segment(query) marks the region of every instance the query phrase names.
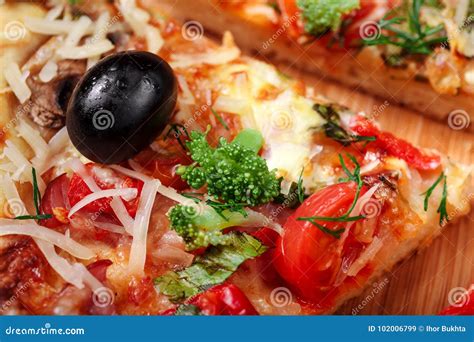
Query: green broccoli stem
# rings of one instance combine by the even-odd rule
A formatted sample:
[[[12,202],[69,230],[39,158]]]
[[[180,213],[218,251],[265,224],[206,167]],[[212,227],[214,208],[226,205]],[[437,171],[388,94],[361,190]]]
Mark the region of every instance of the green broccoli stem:
[[[207,207],[197,216],[193,219],[193,223],[199,228],[205,230],[220,230],[231,227],[239,225],[245,222],[246,218],[241,212],[237,212],[228,210],[224,210],[218,213],[217,211],[210,207],[205,206]]]

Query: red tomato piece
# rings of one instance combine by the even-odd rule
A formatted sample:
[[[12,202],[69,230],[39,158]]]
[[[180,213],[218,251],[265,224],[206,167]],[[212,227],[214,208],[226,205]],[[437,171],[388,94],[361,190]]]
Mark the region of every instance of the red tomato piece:
[[[435,154],[428,154],[423,152],[406,141],[398,138],[390,133],[381,131],[369,120],[361,116],[357,116],[351,121],[350,128],[357,134],[363,136],[374,136],[376,140],[367,144],[368,147],[377,147],[387,152],[388,154],[404,160],[411,166],[420,170],[433,170],[439,167],[441,163],[441,159],[439,155]]]
[[[286,26],[289,22],[288,32],[291,37],[295,38],[299,38],[304,33],[304,29],[302,25],[302,19],[297,17],[301,16],[300,10],[297,5],[295,0],[277,0],[278,7],[281,13],[281,22]]]
[[[342,257],[338,250],[339,240],[317,228],[310,221],[297,221],[298,217],[320,216],[333,217],[344,215],[349,209],[354,200],[358,184],[354,182],[347,182],[329,186],[317,192],[308,198],[303,203],[287,221],[284,226],[284,232],[277,242],[274,260],[275,267],[280,275],[301,297],[316,302],[325,297],[325,292],[332,285],[341,265]],[[318,221],[328,229],[334,229],[344,227],[346,223]],[[365,194],[366,188],[362,187],[360,195]]]
[[[106,183],[96,176],[94,169],[95,165],[93,164],[86,165],[87,170],[91,173],[94,179],[100,188],[104,190],[118,188],[135,188],[139,191],[137,197],[129,201],[122,200],[129,214],[134,217],[137,209],[141,191],[143,186],[143,182],[129,177],[116,174],[114,174],[112,182]],[[73,174],[68,191],[68,197],[71,207],[77,203],[92,192],[82,178],[78,174]],[[114,212],[110,206],[111,198],[101,198],[87,205],[81,209],[90,212],[97,212],[114,215]]]
[[[39,221],[41,225],[51,228],[55,228],[68,223],[67,214],[70,207],[67,194],[69,187],[70,180],[67,174],[63,174],[51,181],[48,185],[41,200],[40,210],[41,214],[49,214],[53,216],[52,218]]]
[[[185,304],[191,304],[197,306],[200,310],[201,314],[206,315],[259,315],[252,304],[243,292],[234,284],[221,284],[211,288],[208,290],[189,299]],[[173,315],[176,313],[176,309],[169,309],[162,313],[162,315]]]

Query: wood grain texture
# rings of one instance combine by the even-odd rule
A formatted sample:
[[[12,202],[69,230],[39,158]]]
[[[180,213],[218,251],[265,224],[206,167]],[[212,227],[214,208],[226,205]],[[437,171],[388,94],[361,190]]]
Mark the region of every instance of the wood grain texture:
[[[474,213],[447,226],[441,234],[431,245],[401,262],[389,273],[384,276],[376,283],[369,287],[358,297],[351,300],[338,310],[337,314],[363,314],[420,315],[435,314],[448,305],[448,295],[453,288],[460,287],[467,288],[474,280]],[[280,66],[283,72],[305,80],[308,85],[314,86],[316,93],[322,94],[335,102],[343,104],[356,111],[364,111],[377,117],[383,128],[419,146],[435,148],[449,156],[453,160],[467,164],[474,165],[474,135],[464,130],[454,130],[445,122],[436,122],[428,119],[418,113],[366,95],[297,71]]]

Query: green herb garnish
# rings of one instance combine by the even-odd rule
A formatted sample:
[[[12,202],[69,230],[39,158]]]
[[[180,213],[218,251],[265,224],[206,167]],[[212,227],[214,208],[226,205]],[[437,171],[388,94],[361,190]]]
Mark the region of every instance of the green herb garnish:
[[[182,148],[186,151],[187,150],[185,145],[186,144],[181,141],[181,135],[182,137],[184,133],[188,139],[189,135],[187,130],[185,126],[178,124],[174,123],[176,124],[171,124],[169,129],[165,135],[163,139],[163,140],[167,140],[172,132],[174,137]]]
[[[297,185],[297,193],[298,199],[300,203],[304,203],[303,202],[305,198],[305,191],[303,185],[303,181],[302,174],[303,176],[304,167],[302,167],[298,180]]]
[[[229,128],[227,124],[225,122],[221,115],[219,115],[211,106],[211,111],[212,113],[215,117],[222,125],[226,130],[229,130]]]
[[[52,214],[41,214],[40,211],[40,206],[41,196],[38,185],[36,171],[34,167],[32,167],[32,176],[33,194],[33,198],[36,214],[37,215],[25,215],[17,216],[13,219],[20,220],[27,220],[31,219],[36,220],[42,220],[52,218]]]
[[[424,210],[426,211],[428,210],[429,200],[434,190],[437,186],[439,184],[443,181],[442,195],[440,203],[436,212],[440,214],[439,223],[442,226],[449,221],[449,216],[447,212],[447,177],[443,171],[430,188],[426,189],[428,190],[421,194],[425,196],[424,201]]]
[[[380,35],[374,39],[364,39],[363,43],[370,46],[377,45],[391,45],[401,48],[400,56],[413,55],[427,55],[432,53],[434,46],[441,44],[446,44],[448,41],[447,37],[439,34],[444,28],[443,24],[432,27],[424,25],[420,22],[420,11],[425,0],[413,0],[406,17],[399,17],[389,18],[392,14],[391,12],[378,22],[378,29],[382,32],[386,30],[387,34],[380,33]]]
[[[304,28],[307,33],[318,36],[324,34],[329,31],[337,32],[339,29],[343,20],[344,15],[360,7],[360,0],[333,0],[329,1],[325,0],[297,0],[296,3],[299,9],[301,10],[304,21]]]
[[[376,140],[376,138],[372,136],[362,136],[350,134],[340,125],[340,117],[338,112],[334,106],[328,105],[315,104],[313,108],[321,117],[327,121],[322,126],[326,136],[338,142],[344,146],[347,146],[353,143],[364,141],[367,142]]]
[[[227,245],[212,246],[202,256],[197,256],[192,266],[176,272],[171,271],[158,278],[156,278],[154,282],[159,292],[166,295],[174,302],[179,302],[206,290],[215,285],[222,283],[235,272],[244,261],[254,258],[263,254],[268,249],[259,240],[245,233],[236,232],[232,232],[228,234],[230,240]]]
[[[355,216],[350,216],[359,198],[361,189],[363,184],[360,174],[360,166],[354,156],[347,154],[347,157],[354,163],[355,167],[354,171],[350,172],[341,154],[339,154],[339,159],[343,170],[348,177],[340,180],[344,181],[342,182],[353,181],[357,183],[357,188],[355,196],[350,208],[348,210],[344,215],[336,217],[319,216],[303,217],[298,217],[297,220],[302,221],[308,221],[325,233],[331,235],[337,239],[339,239],[341,235],[345,230],[344,228],[334,229],[330,229],[321,224],[315,221],[338,222],[350,222],[359,220],[365,217],[361,215]]]

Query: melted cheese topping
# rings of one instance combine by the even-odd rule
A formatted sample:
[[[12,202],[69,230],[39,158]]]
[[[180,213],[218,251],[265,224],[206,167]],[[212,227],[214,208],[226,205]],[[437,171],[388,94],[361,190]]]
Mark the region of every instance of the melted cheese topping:
[[[293,83],[278,72],[275,67],[252,59],[245,59],[245,64],[239,63],[220,66],[213,81],[220,94],[213,107],[217,110],[233,113],[241,115],[241,120],[244,126],[257,129],[263,134],[265,141],[263,156],[267,161],[270,169],[277,169],[279,174],[284,177],[287,182],[297,181],[302,169],[310,163],[315,154],[321,151],[321,147],[315,146],[312,137],[314,130],[322,125],[324,121],[312,108],[314,102],[298,93]],[[309,172],[304,178],[305,186],[310,187],[316,182]],[[261,95],[273,90],[277,95],[273,97],[266,97]]]

